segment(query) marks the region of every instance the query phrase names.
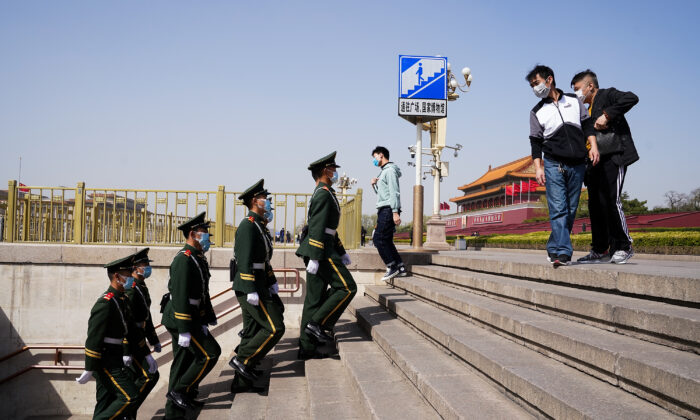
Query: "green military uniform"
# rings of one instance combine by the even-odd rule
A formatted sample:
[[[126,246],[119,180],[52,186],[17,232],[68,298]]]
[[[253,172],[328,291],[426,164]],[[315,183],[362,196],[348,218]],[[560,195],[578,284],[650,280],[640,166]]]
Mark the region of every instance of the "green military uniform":
[[[149,291],[144,279],[136,278],[133,287],[125,291],[135,324],[152,346],[160,343],[150,313],[151,299]],[[135,406],[136,411],[155,386],[160,376],[158,371],[151,373],[148,370],[148,364],[144,358],[137,358],[134,356],[133,362],[130,368],[134,376],[136,384],[139,390],[140,400]],[[149,248],[146,248],[132,255],[134,265],[141,263],[149,263],[148,254]],[[130,343],[129,354],[135,353],[132,349],[135,344],[140,344],[142,343]]]
[[[240,223],[235,235],[234,256],[237,263],[237,267],[232,288],[235,292],[241,307],[244,327],[236,358],[249,370],[269,352],[281,338],[285,330],[282,313],[283,307],[280,299],[269,290],[276,281],[270,262],[273,250],[272,242],[263,217],[250,210],[248,214]],[[269,194],[264,188],[264,180],[261,180],[238,197],[243,201],[262,194]],[[258,305],[251,305],[246,298],[249,293],[257,293],[259,298]],[[238,374],[235,380],[241,386],[250,385]]]
[[[315,322],[325,329],[331,330],[356,293],[357,289],[356,284],[350,273],[342,262],[342,256],[346,253],[336,231],[340,218],[340,205],[331,186],[319,181],[310,200],[308,219],[308,233],[304,238],[296,252],[298,256],[303,257],[306,264],[311,260],[317,260],[320,265],[316,274],[306,273],[306,295],[301,320],[300,347],[303,352],[313,352],[316,348],[316,341],[304,331],[309,322]],[[313,170],[328,167],[338,167],[335,163],[335,151],[333,153],[312,163],[308,169]]]
[[[143,338],[134,327],[124,293],[110,286],[93,306],[88,323],[88,332],[85,344],[85,370],[92,372],[96,380],[96,403],[93,419],[111,419],[135,414],[136,405],[140,402],[139,391],[130,372],[124,367],[125,341],[140,343]],[[131,256],[110,263],[105,266],[110,274],[117,271],[130,270],[133,265]],[[135,346],[134,356],[142,358],[150,353],[144,342],[144,347]]]
[[[176,255],[170,267],[170,279],[168,285],[170,297],[163,310],[162,322],[172,336],[173,356],[168,387],[168,392],[173,391],[192,399],[196,397],[199,384],[215,365],[221,353],[221,348],[215,339],[206,329],[209,324],[216,325],[216,316],[213,309],[209,292],[209,280],[211,276],[206,258],[201,251],[187,243]],[[178,227],[187,237],[190,231],[200,227],[208,227],[208,222],[204,222],[204,213],[202,213]],[[185,411],[168,399],[166,406],[166,418],[180,417],[184,416]],[[183,347],[178,344],[179,336],[184,333],[190,333],[191,341],[189,347]]]

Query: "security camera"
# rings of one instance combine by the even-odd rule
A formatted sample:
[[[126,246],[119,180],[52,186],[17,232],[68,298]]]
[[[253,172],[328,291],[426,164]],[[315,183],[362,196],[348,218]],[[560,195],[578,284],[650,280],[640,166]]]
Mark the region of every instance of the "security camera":
[[[457,150],[455,150],[454,155],[455,158],[458,157],[458,153]]]

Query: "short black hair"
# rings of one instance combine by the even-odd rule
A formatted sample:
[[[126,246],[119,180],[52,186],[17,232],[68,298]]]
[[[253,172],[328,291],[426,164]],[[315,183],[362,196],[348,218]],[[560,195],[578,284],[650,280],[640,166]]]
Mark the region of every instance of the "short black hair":
[[[526,77],[526,81],[529,83],[538,75],[546,80],[550,75],[553,79],[552,86],[556,86],[556,83],[553,70],[547,66],[538,64],[529,72]]]
[[[312,177],[314,181],[318,180],[318,177],[319,179],[321,175],[323,170],[326,168],[324,167],[317,167],[313,169],[312,168],[311,173]]]
[[[372,156],[376,153],[381,153],[387,160],[390,158],[390,154],[388,149],[382,146],[376,146],[372,152]]]
[[[589,77],[597,90],[599,87],[597,76],[595,72],[594,73],[591,69],[587,69],[578,73],[573,77],[571,81],[571,85],[572,87],[577,83],[586,77]]]

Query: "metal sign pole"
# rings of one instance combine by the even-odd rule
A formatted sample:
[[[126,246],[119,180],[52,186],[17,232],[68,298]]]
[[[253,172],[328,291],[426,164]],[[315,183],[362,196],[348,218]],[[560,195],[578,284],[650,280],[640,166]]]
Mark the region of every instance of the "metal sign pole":
[[[422,123],[419,117],[416,122],[416,182],[414,187],[413,196],[413,248],[417,250],[422,250],[423,246],[423,186],[421,185],[422,159]]]

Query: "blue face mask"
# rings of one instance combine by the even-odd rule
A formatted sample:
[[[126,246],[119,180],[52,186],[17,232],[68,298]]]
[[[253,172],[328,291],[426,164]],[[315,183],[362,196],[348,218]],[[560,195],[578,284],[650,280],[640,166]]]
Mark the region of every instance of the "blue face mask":
[[[266,199],[264,210],[265,208],[264,216],[268,223],[272,222],[274,217],[273,211],[270,199]]]
[[[201,233],[201,237],[197,239],[200,244],[203,252],[207,252],[209,249],[211,245],[210,238],[210,234],[208,233]]]
[[[378,167],[379,166],[379,162],[376,158],[374,159],[373,160],[373,165]]]
[[[127,290],[131,289],[133,286],[134,281],[134,277],[130,276],[125,278],[125,282],[123,285],[124,289]],[[124,277],[120,275],[121,278],[124,279]]]
[[[337,183],[339,178],[338,173],[337,171],[334,171],[333,176],[331,179],[331,182],[335,184],[336,183]]]
[[[152,273],[152,268],[151,266],[147,266],[145,267],[144,268],[143,277],[146,278],[150,277],[150,276]]]

